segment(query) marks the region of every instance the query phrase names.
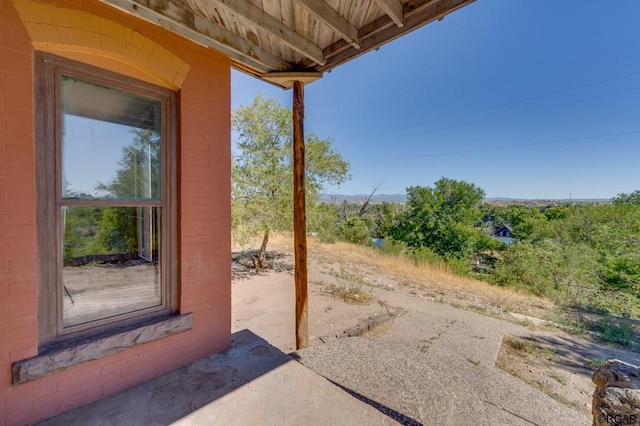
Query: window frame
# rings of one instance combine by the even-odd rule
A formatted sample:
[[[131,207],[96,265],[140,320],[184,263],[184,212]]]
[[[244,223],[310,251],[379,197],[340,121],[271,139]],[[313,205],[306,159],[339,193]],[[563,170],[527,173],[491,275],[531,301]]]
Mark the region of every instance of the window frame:
[[[177,186],[178,143],[177,138],[177,95],[174,91],[124,75],[48,53],[37,51],[34,58],[36,178],[36,217],[38,268],[38,343],[41,351],[58,344],[97,335],[102,336],[112,331],[176,313],[178,308],[178,281],[177,216],[178,209]],[[62,75],[159,101],[161,102],[161,200],[62,199],[62,176],[61,81]],[[156,306],[65,328],[63,324],[63,243],[61,212],[63,206],[132,207],[161,207],[160,250],[161,304]]]

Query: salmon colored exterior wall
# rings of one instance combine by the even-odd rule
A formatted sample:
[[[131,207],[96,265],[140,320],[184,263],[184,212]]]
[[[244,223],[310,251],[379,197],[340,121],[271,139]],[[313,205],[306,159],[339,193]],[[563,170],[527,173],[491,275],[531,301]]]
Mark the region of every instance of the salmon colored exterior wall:
[[[230,63],[227,57],[187,41],[160,28],[129,16],[96,0],[48,0],[38,4],[56,7],[61,19],[76,11],[103,24],[87,26],[78,19],[70,19],[56,30],[56,23],[39,36],[32,16],[31,23],[24,23],[24,6],[20,10],[12,0],[0,0],[0,425],[16,425],[34,422],[127,388],[229,347],[231,322],[230,231]],[[179,194],[180,312],[194,314],[194,325],[192,330],[138,346],[98,360],[89,362],[19,385],[12,385],[12,362],[38,355],[37,340],[36,210],[33,71],[33,47],[46,48],[45,39],[59,37],[52,49],[67,46],[69,50],[92,58],[91,49],[102,52],[106,58],[121,60],[123,73],[133,75],[135,69],[171,86],[180,87],[179,124]],[[166,50],[157,54],[181,59],[172,65],[145,56],[154,56],[153,49],[146,50],[145,40],[151,40]],[[134,30],[126,34],[118,29],[122,26]],[[103,32],[111,42],[96,35]],[[81,35],[90,28],[92,34]]]

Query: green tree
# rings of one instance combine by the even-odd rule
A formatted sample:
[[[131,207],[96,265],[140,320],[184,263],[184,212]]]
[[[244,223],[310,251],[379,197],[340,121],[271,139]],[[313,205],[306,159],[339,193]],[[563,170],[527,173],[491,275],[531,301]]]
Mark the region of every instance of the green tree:
[[[617,204],[625,204],[623,203],[631,204],[640,205],[640,190],[637,190],[631,193],[621,193],[615,196],[612,201]]]
[[[407,202],[406,209],[398,218],[398,222],[391,231],[391,236],[395,239],[405,243],[410,247],[417,248],[428,247],[442,257],[448,258],[463,259],[467,257],[473,252],[476,242],[482,238],[482,232],[474,226],[482,216],[480,205],[485,195],[484,190],[471,183],[444,178],[440,178],[432,187],[421,187],[417,186],[407,188]]]
[[[65,264],[75,257],[83,256],[88,253],[92,253],[93,247],[95,244],[97,224],[99,224],[102,216],[101,209],[96,207],[82,206],[75,206],[71,208],[67,207],[63,209],[64,221],[64,260]]]
[[[525,239],[541,240],[549,237],[547,223],[547,216],[542,214],[538,207],[529,207],[524,205],[514,204],[503,206],[495,206],[486,204],[481,207],[484,212],[483,222],[492,221],[495,229],[499,229],[502,225],[509,224],[512,228],[514,237],[520,240]]]
[[[134,136],[131,143],[123,148],[122,157],[119,161],[115,176],[109,183],[98,183],[96,190],[108,198],[160,198],[160,192],[160,135],[157,131],[150,129],[137,129],[131,132]]]
[[[510,206],[491,209],[485,217],[509,217],[515,227],[520,242],[503,251],[496,265],[493,281],[501,285],[521,286],[538,295],[550,297],[619,315],[629,315],[640,318],[640,238],[640,206],[636,199],[640,191],[629,194],[620,194],[610,203],[587,204],[577,203],[569,205],[536,207]]]
[[[332,204],[326,203],[318,203],[318,204],[307,209],[307,227],[309,232],[319,236],[322,241],[329,242],[334,242],[337,237],[337,229],[336,227],[340,220],[338,216],[335,208]]]
[[[372,231],[372,237],[377,238],[384,238],[389,235],[399,214],[402,209],[402,205],[400,203],[386,202],[372,206],[372,213],[374,220],[374,227]]]
[[[544,240],[536,243],[524,241],[510,247],[503,254],[502,258],[497,262],[494,277],[495,282],[501,285],[518,286],[540,296],[553,296],[573,302],[584,302],[597,288],[600,267],[598,254],[594,249],[583,243],[571,244],[561,244],[552,240]]]
[[[293,193],[292,111],[281,105],[274,99],[264,99],[260,94],[251,105],[240,106],[232,115],[232,126],[235,133],[236,153],[233,157],[232,170],[232,205],[234,234],[242,240],[246,240],[247,236],[262,235],[262,242],[258,257],[258,266],[263,267],[270,232],[275,231],[288,230],[292,228]],[[305,138],[305,154],[306,170],[305,179],[308,207],[314,206],[324,183],[340,184],[347,179],[349,166],[339,153],[334,150],[330,139],[322,139],[310,132]]]
[[[102,207],[72,206],[64,209],[64,258],[66,263],[74,258],[91,254],[110,254],[135,252],[138,248],[139,228],[138,219],[140,212],[134,207]],[[108,182],[98,183],[95,189],[100,197],[111,199],[159,198],[160,194],[159,170],[160,154],[160,134],[152,129],[135,129],[130,144],[124,147],[113,179]],[[71,198],[92,199],[96,195],[67,191],[67,196]],[[157,235],[153,234],[153,248],[157,248]]]
[[[160,197],[160,147],[161,141],[159,132],[152,129],[136,129],[131,131],[134,137],[129,145],[125,146],[114,177],[110,182],[97,184],[96,190],[105,198],[131,199],[142,198],[152,199]],[[136,251],[138,246],[138,213],[135,208],[127,207],[107,207],[102,209],[102,215],[97,226],[97,232],[90,251],[97,253],[127,253]],[[157,235],[153,235],[152,245],[157,249]]]
[[[364,218],[356,216],[352,216],[345,221],[341,221],[337,230],[338,236],[341,240],[355,244],[366,245],[371,245],[372,241],[368,223]]]
[[[103,209],[94,242],[91,246],[89,251],[98,254],[132,253],[136,251],[138,247],[138,219],[134,208],[126,207],[108,207]]]

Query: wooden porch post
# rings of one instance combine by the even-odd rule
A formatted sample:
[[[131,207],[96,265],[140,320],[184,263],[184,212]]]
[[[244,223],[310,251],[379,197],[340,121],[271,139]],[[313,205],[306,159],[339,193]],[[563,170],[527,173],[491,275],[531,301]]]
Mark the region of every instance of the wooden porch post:
[[[296,318],[296,348],[301,349],[308,346],[308,322],[307,258],[306,221],[305,188],[305,155],[303,121],[304,117],[304,84],[300,81],[293,81],[293,167],[294,191],[293,209],[294,227],[295,282],[296,300],[295,314]]]

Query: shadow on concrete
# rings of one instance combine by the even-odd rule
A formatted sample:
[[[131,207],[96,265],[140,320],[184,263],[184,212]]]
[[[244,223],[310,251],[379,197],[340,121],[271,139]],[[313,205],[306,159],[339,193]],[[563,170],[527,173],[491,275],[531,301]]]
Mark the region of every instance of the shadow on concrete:
[[[317,425],[334,424],[357,425],[388,425],[397,424],[392,418],[353,397],[293,359],[247,329],[232,334],[232,347],[228,351],[203,359],[146,383],[75,409],[41,423],[45,425],[125,425],[129,426],[148,425],[252,425],[256,424],[279,425]]]
[[[247,329],[232,334],[232,347],[225,352],[198,361],[153,380],[46,420],[40,424],[47,425],[166,425],[177,421],[220,398],[233,392],[263,375],[291,361],[290,357]]]
[[[615,358],[636,365],[640,365],[640,354],[629,349],[618,348],[605,345],[598,342],[556,335],[534,335],[528,338],[540,347],[547,349],[554,354],[553,358],[553,362],[561,367],[570,371],[590,378],[593,373],[597,368],[597,365],[605,360]]]
[[[329,381],[343,390],[352,396],[365,403],[369,405],[398,422],[404,426],[422,426],[424,424],[407,416],[380,403],[369,398],[339,384],[330,380]]]

